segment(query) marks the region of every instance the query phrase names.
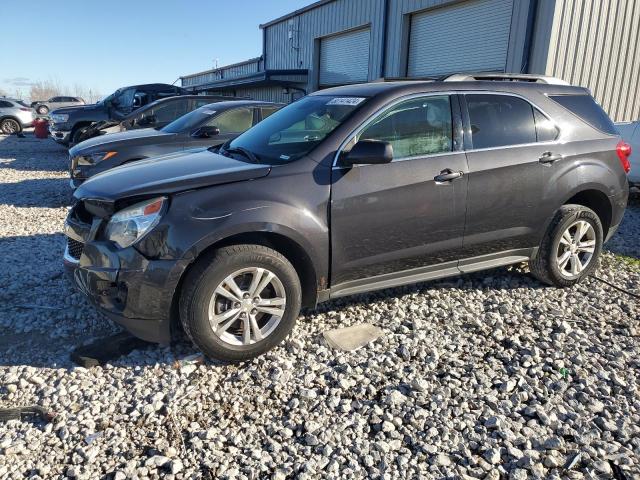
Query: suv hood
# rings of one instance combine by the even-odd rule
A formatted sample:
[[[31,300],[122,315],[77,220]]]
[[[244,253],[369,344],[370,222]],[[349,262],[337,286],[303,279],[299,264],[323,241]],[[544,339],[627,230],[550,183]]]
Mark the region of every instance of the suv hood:
[[[170,134],[151,128],[147,128],[114,133],[106,135],[94,137],[83,141],[69,150],[70,158],[81,154],[92,153],[97,151],[101,151],[107,148],[111,150],[116,149],[119,147],[137,144],[147,144],[152,138],[155,143],[162,139],[157,137],[172,137],[176,134]]]
[[[211,152],[205,148],[181,153],[177,153],[136,162],[118,167],[92,177],[81,185],[74,193],[74,197],[79,200],[91,199],[111,203],[124,198],[146,195],[162,195],[227,183],[251,180],[267,176],[272,166],[248,163]]]
[[[60,114],[67,114],[74,113],[79,111],[83,111],[104,110],[104,107],[100,104],[90,104],[88,105],[81,105],[59,108],[58,108],[50,112],[52,115],[53,113]]]

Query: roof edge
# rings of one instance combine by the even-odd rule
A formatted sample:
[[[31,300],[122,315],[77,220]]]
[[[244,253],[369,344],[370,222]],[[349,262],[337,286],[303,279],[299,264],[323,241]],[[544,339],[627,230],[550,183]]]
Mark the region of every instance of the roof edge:
[[[259,29],[263,29],[278,23],[306,12],[312,10],[321,6],[335,1],[336,0],[319,0],[305,7],[303,7],[292,12],[284,15],[275,19],[259,25]]]

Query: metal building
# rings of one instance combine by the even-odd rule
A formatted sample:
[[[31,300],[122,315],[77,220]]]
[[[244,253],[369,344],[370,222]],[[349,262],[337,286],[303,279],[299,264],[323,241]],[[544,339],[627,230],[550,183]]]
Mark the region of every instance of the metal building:
[[[320,0],[308,6],[260,26],[263,32],[262,56],[241,63],[182,77],[182,85],[196,90],[250,96],[264,100],[288,102],[313,91],[336,85],[372,81],[380,78],[437,76],[457,72],[513,72],[551,75],[589,88],[615,121],[634,120],[640,116],[640,1],[634,0]]]

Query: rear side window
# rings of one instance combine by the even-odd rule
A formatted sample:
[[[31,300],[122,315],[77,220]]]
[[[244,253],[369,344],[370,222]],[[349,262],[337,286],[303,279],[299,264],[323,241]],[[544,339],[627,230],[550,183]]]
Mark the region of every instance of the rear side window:
[[[536,129],[537,141],[540,142],[552,141],[556,139],[559,133],[557,128],[554,123],[550,120],[538,110],[534,108],[534,114]]]
[[[555,101],[593,127],[607,134],[614,135],[618,134],[614,124],[605,112],[590,95],[551,95],[548,97]]]
[[[529,103],[522,99],[512,96],[484,94],[466,96],[472,133],[473,149],[480,149],[532,143],[537,142],[536,126],[534,118],[534,109]]]
[[[215,126],[219,129],[221,134],[244,132],[253,126],[253,109],[247,108],[237,108],[223,113],[207,122],[207,125],[211,126]]]
[[[11,108],[14,106],[9,102],[0,100],[0,108]]]

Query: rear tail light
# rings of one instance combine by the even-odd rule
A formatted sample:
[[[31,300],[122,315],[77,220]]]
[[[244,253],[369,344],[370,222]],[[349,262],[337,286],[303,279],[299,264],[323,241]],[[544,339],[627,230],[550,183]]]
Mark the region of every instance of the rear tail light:
[[[624,141],[620,141],[617,146],[616,152],[620,160],[622,166],[626,174],[630,173],[631,167],[629,158],[632,153],[632,149],[630,145]]]
[[[32,111],[30,110],[32,109],[28,108],[21,107],[20,110],[23,111]]]

